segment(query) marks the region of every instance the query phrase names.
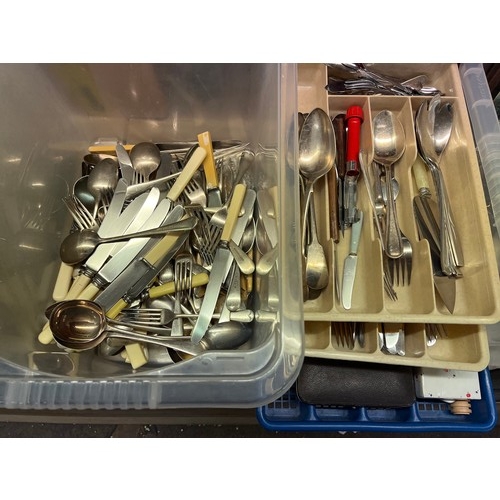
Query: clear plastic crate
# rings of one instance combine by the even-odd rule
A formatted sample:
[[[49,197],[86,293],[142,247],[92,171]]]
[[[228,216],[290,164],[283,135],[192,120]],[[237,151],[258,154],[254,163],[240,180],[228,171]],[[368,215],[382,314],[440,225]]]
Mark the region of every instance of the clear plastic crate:
[[[295,265],[299,260],[299,247],[295,232],[298,207],[298,177],[295,170],[296,138],[296,67],[292,65],[266,64],[4,64],[0,67],[1,145],[0,219],[1,245],[0,282],[0,407],[28,409],[155,409],[179,407],[256,407],[274,399],[288,390],[295,379],[303,359],[303,325],[300,278]],[[254,321],[252,340],[241,349],[232,351],[211,351],[184,362],[158,367],[144,367],[134,372],[128,365],[114,363],[90,353],[68,354],[51,345],[43,346],[36,339],[45,321],[44,310],[52,302],[51,294],[59,267],[58,246],[69,229],[70,217],[61,200],[80,176],[82,160],[91,144],[118,140],[124,143],[194,141],[204,130],[210,130],[213,140],[234,140],[248,142],[259,158],[249,175],[249,187],[258,190],[277,186],[279,222],[279,250],[275,300],[271,310],[260,311],[259,320]],[[254,307],[266,308],[262,300]]]

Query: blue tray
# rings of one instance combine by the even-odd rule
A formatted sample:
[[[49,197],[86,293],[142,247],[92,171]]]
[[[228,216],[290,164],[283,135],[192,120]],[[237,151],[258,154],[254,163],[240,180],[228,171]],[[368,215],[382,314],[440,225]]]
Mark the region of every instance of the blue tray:
[[[257,408],[257,418],[261,426],[268,430],[279,431],[339,431],[424,432],[488,432],[495,427],[497,420],[497,408],[490,373],[487,369],[479,373],[479,378],[482,400],[471,400],[472,413],[468,415],[454,415],[449,411],[447,403],[432,399],[418,399],[413,406],[406,408],[390,408],[385,409],[361,407],[325,407],[310,405],[302,402],[297,398],[295,386],[283,396],[266,406]]]

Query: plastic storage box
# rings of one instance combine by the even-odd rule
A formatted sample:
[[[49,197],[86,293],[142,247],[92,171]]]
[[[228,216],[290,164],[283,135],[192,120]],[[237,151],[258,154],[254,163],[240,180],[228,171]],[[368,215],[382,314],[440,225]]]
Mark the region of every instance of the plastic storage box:
[[[303,403],[298,399],[294,388],[274,402],[257,409],[257,417],[260,424],[267,430],[280,431],[353,431],[380,432],[488,432],[495,427],[497,420],[497,409],[489,369],[479,373],[479,379],[482,399],[470,401],[472,413],[468,415],[455,415],[450,412],[447,403],[434,399],[419,399],[409,408],[328,407],[315,406]]]
[[[288,390],[295,379],[303,359],[303,322],[300,277],[296,270],[300,248],[295,234],[298,206],[298,180],[295,168],[296,106],[296,66],[271,64],[168,64],[5,64],[0,67],[1,110],[0,131],[0,200],[1,261],[0,266],[0,407],[22,409],[153,409],[180,407],[256,407],[275,399]],[[210,130],[213,140],[235,140],[250,143],[257,159],[248,175],[249,187],[256,190],[277,187],[279,245],[275,291],[272,304],[257,292],[252,340],[240,350],[207,353],[180,363],[132,371],[129,366],[101,359],[92,353],[68,354],[54,347],[38,344],[37,335],[45,321],[44,310],[52,301],[51,296],[59,266],[58,246],[68,230],[70,218],[61,201],[81,174],[81,162],[91,144],[118,140],[124,143],[192,141],[204,130]]]

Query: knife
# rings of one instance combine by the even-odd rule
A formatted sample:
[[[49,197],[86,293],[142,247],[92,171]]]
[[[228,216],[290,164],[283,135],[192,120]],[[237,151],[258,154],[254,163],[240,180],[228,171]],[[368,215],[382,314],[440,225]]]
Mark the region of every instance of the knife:
[[[92,300],[98,293],[116,279],[121,272],[136,258],[139,258],[142,251],[148,247],[148,243],[157,241],[156,238],[147,237],[143,238],[135,238],[128,241],[126,245],[110,259],[104,265],[92,279],[90,283],[76,299]],[[182,206],[178,205],[167,215],[168,207],[168,200],[163,199],[146,222],[140,229],[140,231],[152,229],[168,224],[178,222],[184,214],[184,210]]]
[[[119,165],[122,178],[129,187],[132,183],[133,176],[135,171],[131,162],[130,157],[127,151],[123,145],[118,143],[115,149]]]
[[[233,233],[246,193],[246,185],[242,184],[236,184],[228,209],[226,223],[223,229],[213,262],[209,282],[206,288],[198,318],[193,328],[191,335],[191,340],[193,344],[198,344],[205,334],[213,315],[217,301],[218,301],[221,287],[229,271],[233,258],[228,246],[228,241],[233,238]],[[245,217],[243,231],[246,226],[247,221]]]
[[[214,157],[211,135],[208,131],[197,135],[199,147],[205,149],[206,155],[203,165],[206,180],[207,202],[207,207],[220,207],[223,205],[219,186],[219,182]]]
[[[363,217],[363,212],[358,210],[358,220],[352,224],[351,231],[350,250],[344,262],[343,278],[342,285],[342,304],[345,309],[350,309],[352,304],[352,299],[358,256],[358,249],[360,240]]]
[[[119,217],[113,220],[109,232],[106,236],[113,236],[133,232],[145,222],[152,214],[158,202],[160,194],[159,189],[155,188],[149,193],[145,193],[131,202]],[[121,243],[106,243],[98,246],[82,267],[83,271],[74,282],[65,299],[70,300],[76,298],[88,285],[93,277],[105,263],[113,251],[116,251],[124,245]]]
[[[94,301],[98,303],[103,307],[109,317],[113,319],[126,307],[134,300],[151,284],[164,267],[173,257],[186,241],[189,236],[189,232],[185,232],[180,235],[176,234],[168,235],[164,237],[151,249],[142,257],[133,261]]]
[[[442,270],[441,266],[439,246],[439,234],[435,234],[435,228],[433,228],[433,222],[435,225],[435,219],[432,223],[433,215],[430,211],[431,220],[425,218],[429,215],[425,210],[427,199],[416,196],[413,201],[415,217],[420,238],[428,240],[430,251],[430,255],[433,273],[433,280],[435,289],[450,313],[453,313],[456,300],[456,278],[447,276]],[[430,208],[427,204],[428,210]]]
[[[339,243],[339,229],[343,225],[343,197],[343,185],[345,174],[345,151],[346,143],[345,114],[339,114],[332,119],[332,124],[334,129],[336,145],[336,162],[333,168],[327,173],[327,177],[329,205],[330,232],[334,243]]]
[[[346,166],[344,184],[343,202],[344,220],[344,227],[350,227],[357,219],[357,181],[360,173],[359,166],[360,135],[361,125],[363,121],[363,109],[359,106],[353,105],[347,109],[345,121],[347,126],[346,141]]]

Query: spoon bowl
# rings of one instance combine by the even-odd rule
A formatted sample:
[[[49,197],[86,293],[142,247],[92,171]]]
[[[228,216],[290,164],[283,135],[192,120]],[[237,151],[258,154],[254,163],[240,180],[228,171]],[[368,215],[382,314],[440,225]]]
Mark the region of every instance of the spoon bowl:
[[[157,170],[161,162],[161,155],[158,146],[151,142],[140,142],[133,146],[130,152],[130,158],[133,167],[138,177],[138,181],[141,182],[148,181],[151,174]]]

